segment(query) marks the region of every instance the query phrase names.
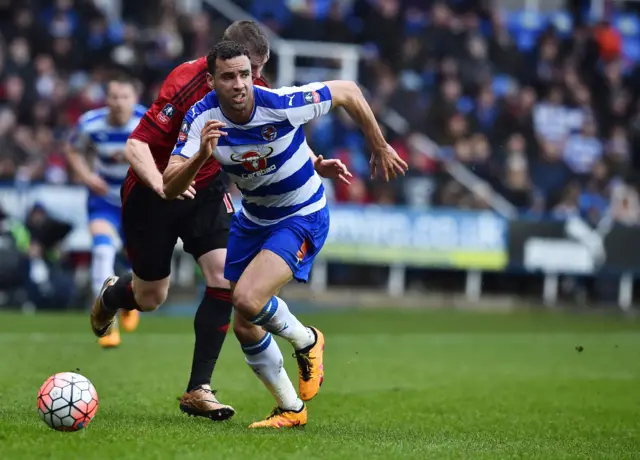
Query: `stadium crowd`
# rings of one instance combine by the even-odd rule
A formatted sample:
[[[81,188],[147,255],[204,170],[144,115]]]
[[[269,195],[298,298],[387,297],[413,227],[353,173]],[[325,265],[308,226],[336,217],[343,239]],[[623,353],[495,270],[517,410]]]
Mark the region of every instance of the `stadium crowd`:
[[[613,23],[593,23],[578,9],[531,27],[498,9],[491,1],[339,0],[237,1],[285,38],[360,43],[365,51],[359,74],[377,112],[392,108],[408,120],[412,132],[401,137],[387,130],[395,148],[412,165],[408,180],[373,187],[367,178],[368,156],[361,134],[339,111],[311,125],[309,139],[316,153],[344,160],[356,176],[350,188],[337,184],[330,192],[336,201],[487,208],[486,191],[490,186],[521,211],[560,217],[579,213],[595,223],[607,213],[626,223],[640,223],[640,199],[636,190],[640,143],[640,72],[636,60],[640,55],[640,30],[622,30]],[[61,148],[68,132],[82,112],[104,104],[103,82],[112,69],[128,70],[141,80],[141,103],[150,103],[164,78],[176,64],[206,54],[227,25],[210,10],[190,16],[179,13],[171,0],[122,2],[122,18],[114,18],[93,0],[26,0],[19,2],[0,1],[0,180],[41,181],[58,184],[73,183]],[[443,164],[456,159],[486,182],[471,192],[444,173]],[[417,135],[427,135],[437,146],[428,152],[417,151],[411,141]],[[638,49],[628,45],[628,35],[635,35]]]

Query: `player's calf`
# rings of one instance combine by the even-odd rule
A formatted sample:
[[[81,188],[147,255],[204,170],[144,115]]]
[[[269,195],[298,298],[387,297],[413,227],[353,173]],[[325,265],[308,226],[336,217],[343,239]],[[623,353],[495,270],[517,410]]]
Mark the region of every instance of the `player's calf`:
[[[116,283],[106,289],[103,294],[103,302],[106,308],[117,311],[118,309],[129,310],[127,311],[135,310],[147,312],[156,310],[166,299],[168,292],[169,278],[153,282],[147,282],[137,279],[133,282],[133,274],[129,273],[118,279]]]
[[[283,366],[283,356],[271,333],[266,333],[263,329],[252,324],[236,313],[234,324],[234,331],[241,345],[247,363],[259,379],[272,394],[280,411],[285,412],[300,413],[305,406],[299,398]]]
[[[285,301],[274,295],[258,314],[250,321],[274,334],[278,335],[288,340],[294,347],[299,370],[299,391],[302,401],[309,401],[317,394],[324,379],[324,365],[323,361],[324,349],[324,335],[315,328],[304,326],[290,311]]]

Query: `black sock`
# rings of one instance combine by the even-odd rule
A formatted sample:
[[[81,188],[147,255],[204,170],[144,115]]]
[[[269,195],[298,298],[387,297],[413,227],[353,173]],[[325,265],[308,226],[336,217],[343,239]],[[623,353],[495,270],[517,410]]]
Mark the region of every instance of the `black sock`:
[[[103,304],[105,308],[112,311],[116,311],[119,309],[130,310],[141,310],[136,302],[132,287],[132,273],[128,273],[118,279],[116,283],[106,289],[103,295]]]
[[[213,371],[228,331],[232,310],[231,295],[230,290],[226,289],[207,287],[194,319],[195,343],[190,380],[187,388],[187,392],[201,385],[209,385]]]

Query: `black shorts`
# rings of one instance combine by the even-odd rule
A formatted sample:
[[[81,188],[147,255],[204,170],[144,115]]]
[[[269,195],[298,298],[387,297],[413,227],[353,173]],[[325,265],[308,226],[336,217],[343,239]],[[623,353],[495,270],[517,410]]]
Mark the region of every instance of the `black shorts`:
[[[183,241],[184,249],[196,259],[215,249],[226,248],[233,209],[233,205],[227,189],[219,176],[210,184],[197,192],[194,199],[178,200],[163,200],[150,188],[137,182],[122,188],[122,223],[126,249],[134,274],[141,279],[147,281],[154,281],[166,278],[170,275],[173,250],[179,238]]]

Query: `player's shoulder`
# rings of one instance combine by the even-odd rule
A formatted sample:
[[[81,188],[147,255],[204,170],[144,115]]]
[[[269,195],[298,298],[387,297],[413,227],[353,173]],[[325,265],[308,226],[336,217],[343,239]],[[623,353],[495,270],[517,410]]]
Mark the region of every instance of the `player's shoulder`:
[[[104,124],[108,117],[109,111],[108,107],[102,107],[96,109],[90,110],[81,115],[78,120],[78,124],[84,129],[94,128]]]
[[[211,110],[219,108],[219,101],[215,91],[213,90],[208,93],[201,99],[194,104],[188,112],[186,116],[194,120],[207,113]]]
[[[201,82],[200,80],[206,81],[206,74],[207,70],[206,57],[201,58],[183,63],[172,70],[165,80],[160,91],[162,96],[168,99],[172,99],[189,88],[196,89]]]
[[[321,83],[312,83],[302,86],[291,86],[276,88],[269,88],[254,86],[255,97],[257,105],[268,109],[281,110],[293,109],[319,102],[319,97],[316,91],[322,89],[325,85]]]
[[[147,112],[148,108],[141,104],[135,104],[133,112],[133,116],[137,118],[142,118],[145,114]]]

